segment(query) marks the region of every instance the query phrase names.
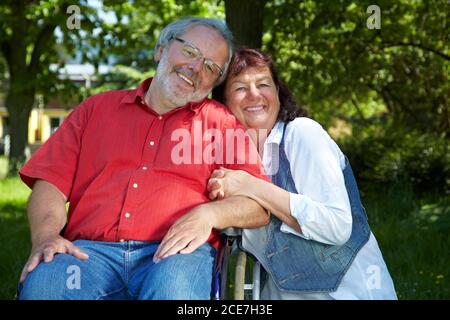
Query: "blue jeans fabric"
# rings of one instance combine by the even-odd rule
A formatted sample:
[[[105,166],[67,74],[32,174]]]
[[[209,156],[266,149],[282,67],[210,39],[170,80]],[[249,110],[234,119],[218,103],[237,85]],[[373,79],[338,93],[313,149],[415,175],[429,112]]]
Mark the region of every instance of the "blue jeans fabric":
[[[77,240],[73,243],[80,247],[82,251],[89,255],[89,259],[84,261],[67,254],[57,254],[50,263],[41,262],[28,276],[24,283],[19,286],[18,299],[23,300],[62,300],[69,299],[84,300],[115,299],[132,300],[136,299],[177,300],[186,299],[191,300],[206,299],[210,298],[214,264],[216,251],[210,244],[206,243],[190,254],[177,254],[162,260],[158,263],[153,263],[153,256],[160,242],[144,242],[138,241],[116,242],[102,242],[83,240]]]

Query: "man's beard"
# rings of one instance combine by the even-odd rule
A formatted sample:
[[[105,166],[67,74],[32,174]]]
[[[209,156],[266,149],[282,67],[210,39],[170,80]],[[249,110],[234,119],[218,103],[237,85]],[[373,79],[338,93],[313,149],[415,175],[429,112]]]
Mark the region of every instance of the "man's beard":
[[[212,88],[209,90],[201,91],[199,90],[200,82],[196,76],[192,71],[187,68],[180,68],[176,70],[169,65],[168,60],[168,53],[163,53],[158,65],[154,79],[159,85],[163,98],[170,102],[172,104],[176,106],[182,106],[190,102],[198,102],[204,99],[209,93]],[[169,75],[173,73],[177,76],[175,70],[182,74],[189,77],[194,82],[194,86],[191,92],[180,92],[175,83],[170,79]]]

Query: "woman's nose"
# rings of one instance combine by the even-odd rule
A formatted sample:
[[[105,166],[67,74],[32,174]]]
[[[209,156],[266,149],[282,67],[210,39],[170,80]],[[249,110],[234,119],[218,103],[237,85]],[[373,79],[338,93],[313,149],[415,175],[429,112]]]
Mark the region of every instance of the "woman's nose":
[[[248,92],[250,98],[254,99],[258,97],[259,97],[260,93],[257,87],[253,85],[251,85]]]

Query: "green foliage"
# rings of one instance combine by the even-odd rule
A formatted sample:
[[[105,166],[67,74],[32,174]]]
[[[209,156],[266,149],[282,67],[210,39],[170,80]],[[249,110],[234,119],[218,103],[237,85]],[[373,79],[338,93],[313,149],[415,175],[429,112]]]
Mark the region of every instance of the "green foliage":
[[[3,1],[0,5],[0,35],[1,53],[7,67],[4,73],[8,73],[11,81],[13,81],[10,85],[12,91],[19,91],[23,88],[34,88],[35,94],[52,95],[57,89],[60,94],[67,87],[71,87],[70,82],[60,83],[55,72],[47,67],[52,63],[63,65],[65,61],[62,61],[63,55],[72,55],[76,49],[83,50],[83,34],[91,32],[96,25],[97,16],[96,11],[89,7],[85,1],[81,1],[77,4],[80,9],[82,30],[68,29],[66,21],[70,15],[66,11],[69,4],[63,0],[29,1]],[[57,28],[62,37],[58,46],[55,32]]]
[[[416,193],[420,193],[433,191],[445,195],[450,195],[450,146],[444,133],[422,132],[417,129],[411,130],[386,123],[384,124],[378,123],[364,127],[354,126],[352,136],[343,138],[339,141],[342,148],[347,154],[365,189],[375,186],[405,184],[412,187]]]
[[[450,87],[449,75],[450,57],[448,45],[448,27],[446,27],[446,15],[449,11],[448,2],[444,0],[428,1],[410,1],[406,0],[394,1],[383,0],[376,3],[381,8],[381,30],[371,30],[367,28],[366,21],[370,14],[366,13],[366,9],[373,2],[344,0],[334,1],[317,1],[273,0],[268,3],[265,22],[264,49],[272,53],[284,78],[293,89],[297,98],[309,107],[314,116],[323,120],[325,125],[329,124],[337,117],[346,119],[349,115],[344,106],[350,104],[360,115],[365,114],[364,103],[374,99],[383,102],[388,117],[394,120],[396,124],[425,131],[450,133],[450,119],[448,107]]]

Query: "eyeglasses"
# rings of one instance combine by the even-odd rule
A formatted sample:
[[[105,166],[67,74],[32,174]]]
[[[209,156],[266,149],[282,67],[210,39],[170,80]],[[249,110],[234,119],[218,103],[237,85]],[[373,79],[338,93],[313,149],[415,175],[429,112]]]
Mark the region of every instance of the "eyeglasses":
[[[182,43],[183,44],[182,48],[182,52],[184,56],[190,59],[195,60],[203,60],[203,67],[206,72],[210,77],[214,76],[218,78],[223,75],[223,71],[215,62],[210,59],[204,57],[201,51],[197,48],[181,38],[175,37],[174,39]]]

